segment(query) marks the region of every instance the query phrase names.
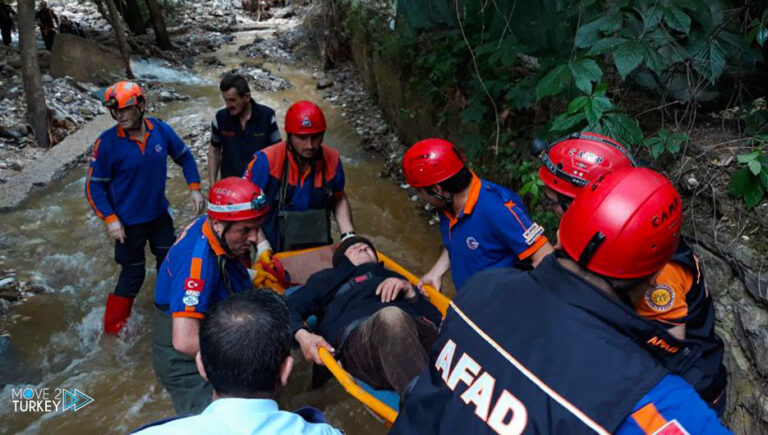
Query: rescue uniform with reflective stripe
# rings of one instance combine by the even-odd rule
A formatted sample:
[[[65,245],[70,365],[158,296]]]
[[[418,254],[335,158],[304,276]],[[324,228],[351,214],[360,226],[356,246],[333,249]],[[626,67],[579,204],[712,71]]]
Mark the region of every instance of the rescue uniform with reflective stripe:
[[[247,270],[238,260],[228,255],[216,238],[207,216],[201,216],[186,227],[168,253],[158,273],[155,292],[155,306],[153,324],[153,343],[152,347],[153,365],[158,380],[171,396],[175,410],[179,415],[200,413],[210,403],[212,396],[212,386],[199,375],[194,359],[176,350],[173,345],[173,318],[186,318],[203,319],[215,302],[228,298],[230,294],[244,291],[252,287]]]
[[[321,210],[325,208],[328,200],[326,193],[323,188],[323,173],[325,173],[325,185],[332,193],[334,201],[344,194],[345,178],[339,152],[335,149],[325,145],[321,147],[322,159],[318,159],[301,174],[293,153],[289,152],[284,141],[257,152],[254,158],[249,164],[244,177],[260,187],[265,193],[270,209],[262,226],[263,232],[274,249],[279,246],[279,234],[277,226],[277,214],[279,210],[280,190],[286,158],[289,165],[287,173],[288,180],[284,210],[291,211]]]
[[[452,277],[456,290],[460,291],[468,278],[476,272],[487,269],[512,266],[526,260],[547,242],[543,228],[531,220],[521,198],[510,190],[480,178],[473,174],[468,197],[463,209],[458,215],[454,215],[452,210],[443,209],[439,215],[442,240],[449,254]]]
[[[695,369],[700,371],[701,380],[691,382],[703,399],[709,403],[717,402],[725,390],[727,382],[727,374],[723,364],[724,344],[714,331],[715,319],[713,302],[706,285],[701,267],[691,248],[685,241],[681,240],[673,260],[665,266],[657,280],[657,285],[649,289],[635,305],[637,312],[644,317],[655,321],[667,327],[681,325],[686,325],[686,338],[702,343],[702,356],[696,364]],[[721,413],[724,406],[712,406]]]
[[[167,157],[170,156],[182,169],[190,190],[200,190],[200,178],[193,155],[184,143],[168,124],[157,118],[145,118],[146,133],[143,141],[135,141],[118,125],[104,131],[96,141],[86,183],[86,195],[97,216],[109,223],[119,218],[123,225],[135,225],[151,221],[166,213],[169,203],[165,195],[167,171]]]
[[[207,216],[202,216],[193,221],[181,234],[168,253],[158,273],[155,294],[155,304],[173,317],[190,317],[202,319],[213,303],[227,298],[231,292],[236,293],[244,291],[252,287],[247,270],[238,260],[228,255],[217,239],[211,227]],[[229,289],[223,275],[221,262],[228,278]]]
[[[715,414],[697,396],[693,389],[671,373],[685,373],[700,355],[699,344],[675,340],[663,327],[637,316],[631,308],[588,283],[561,266],[554,255],[549,255],[532,272],[522,272],[507,268],[479,272],[468,281],[464,291],[456,296],[442,325],[440,336],[431,349],[429,371],[421,374],[408,394],[390,434],[508,433],[545,434],[612,433],[625,427],[630,419],[646,422],[643,417],[663,418],[690,433],[729,433],[720,424]],[[654,415],[648,404],[653,404],[661,416]]]
[[[280,142],[281,138],[277,124],[274,110],[266,106],[258,104],[251,98],[251,114],[243,130],[238,116],[232,116],[226,108],[219,110],[212,121],[211,130],[211,145],[222,150],[220,171],[222,179],[231,176],[242,177],[248,164],[256,152],[270,145]]]

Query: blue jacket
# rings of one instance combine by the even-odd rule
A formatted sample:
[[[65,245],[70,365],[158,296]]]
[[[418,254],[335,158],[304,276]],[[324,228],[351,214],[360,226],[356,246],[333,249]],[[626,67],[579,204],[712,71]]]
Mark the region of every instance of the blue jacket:
[[[108,224],[118,219],[125,225],[136,225],[154,220],[167,211],[169,203],[165,195],[168,155],[183,168],[184,176],[191,190],[200,190],[200,177],[192,153],[174,131],[164,121],[154,118],[145,118],[146,134],[143,142],[132,140],[121,127],[117,125],[103,132],[95,143],[86,183],[86,197],[99,218],[105,220]]]
[[[449,254],[452,278],[457,291],[461,291],[467,279],[476,272],[487,269],[513,266],[527,259],[547,242],[543,228],[531,220],[521,198],[509,189],[481,179],[473,174],[467,200],[463,209],[458,215],[454,215],[450,209],[443,209],[440,214],[440,228],[443,242]]]
[[[474,275],[454,301],[443,323],[440,336],[431,349],[429,371],[421,374],[407,397],[391,434],[429,433],[514,433],[541,434],[612,433],[620,429],[629,433],[641,426],[646,431],[655,425],[667,425],[681,425],[690,433],[727,433],[713,413],[690,386],[671,373],[685,373],[700,356],[701,350],[696,343],[676,341],[664,328],[635,314],[632,309],[584,281],[561,266],[551,254],[532,272],[521,272],[508,268],[485,271]]]
[[[206,215],[196,219],[185,228],[166,256],[158,272],[155,293],[155,303],[160,309],[174,317],[189,317],[202,319],[213,304],[228,297],[230,293],[237,293],[253,288],[248,272],[241,262],[227,254],[215,236]],[[225,280],[223,273],[228,276],[229,288]]]

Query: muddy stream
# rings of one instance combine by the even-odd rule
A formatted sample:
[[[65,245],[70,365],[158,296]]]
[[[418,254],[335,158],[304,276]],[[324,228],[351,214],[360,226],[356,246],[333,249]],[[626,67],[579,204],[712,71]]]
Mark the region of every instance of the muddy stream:
[[[113,244],[107,238],[104,225],[90,209],[84,196],[86,165],[78,165],[62,179],[29,197],[17,210],[0,215],[0,255],[5,257],[5,268],[18,270],[19,278],[41,284],[47,291],[29,298],[13,311],[18,321],[10,327],[11,337],[0,338],[0,398],[0,433],[55,433],[60,434],[127,433],[147,422],[174,415],[170,399],[156,381],[151,362],[151,312],[155,278],[154,267],[150,267],[130,320],[119,338],[102,335],[102,321],[106,296],[114,287],[119,269],[113,260]],[[272,93],[252,92],[255,99],[276,109],[281,128],[287,106],[301,98],[315,101],[324,109],[329,126],[325,141],[341,150],[357,233],[370,235],[376,246],[416,273],[424,273],[439,254],[440,237],[396,183],[377,177],[383,160],[362,149],[353,128],[342,119],[338,108],[321,99],[310,70],[268,63],[263,66],[292,83],[291,89]],[[236,47],[252,41],[257,32],[238,33],[236,44],[225,46],[215,55],[226,64],[222,67],[198,66],[194,76],[145,65],[134,71],[172,81],[176,91],[192,99],[171,103],[151,115],[163,118],[182,136],[201,121],[208,122],[223,104],[217,87],[220,74],[245,62],[255,64],[256,60],[239,54]],[[280,402],[286,410],[310,404],[323,410],[331,423],[350,433],[384,433],[385,428],[332,380],[317,391],[310,388],[311,368],[295,350],[294,357],[300,361]],[[11,392],[23,388],[44,389],[53,397],[56,388],[78,389],[95,400],[78,411],[38,412],[15,412]],[[177,231],[193,218],[188,193],[180,169],[169,161],[168,194]],[[207,189],[207,169],[198,158],[198,167]],[[147,249],[148,266],[155,263]]]

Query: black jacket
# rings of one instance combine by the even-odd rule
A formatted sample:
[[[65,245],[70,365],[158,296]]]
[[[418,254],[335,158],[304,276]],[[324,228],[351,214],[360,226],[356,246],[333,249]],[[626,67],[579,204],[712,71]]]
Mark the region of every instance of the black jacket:
[[[339,348],[345,331],[349,325],[354,325],[366,319],[385,306],[396,306],[415,317],[424,318],[439,327],[441,317],[440,312],[418,293],[418,299],[413,302],[406,300],[402,292],[394,302],[382,303],[379,295],[375,294],[377,286],[388,277],[404,277],[387,269],[381,263],[368,263],[355,267],[345,256],[336,267],[320,271],[312,275],[304,286],[287,297],[290,314],[292,334],[304,327],[304,320],[315,314],[318,320],[316,333],[320,334],[335,347]]]

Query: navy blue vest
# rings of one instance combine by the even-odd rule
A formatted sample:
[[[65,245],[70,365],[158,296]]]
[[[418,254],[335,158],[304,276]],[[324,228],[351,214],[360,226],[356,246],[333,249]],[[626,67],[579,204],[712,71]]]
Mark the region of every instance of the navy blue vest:
[[[429,371],[421,374],[407,397],[391,433],[541,433],[545,434],[611,432],[617,429],[640,399],[669,373],[681,373],[689,369],[702,352],[698,344],[676,341],[663,327],[640,317],[630,308],[561,267],[554,255],[549,255],[534,271],[525,273],[509,268],[484,271],[473,276],[455,301],[443,323],[440,336],[431,350]]]

